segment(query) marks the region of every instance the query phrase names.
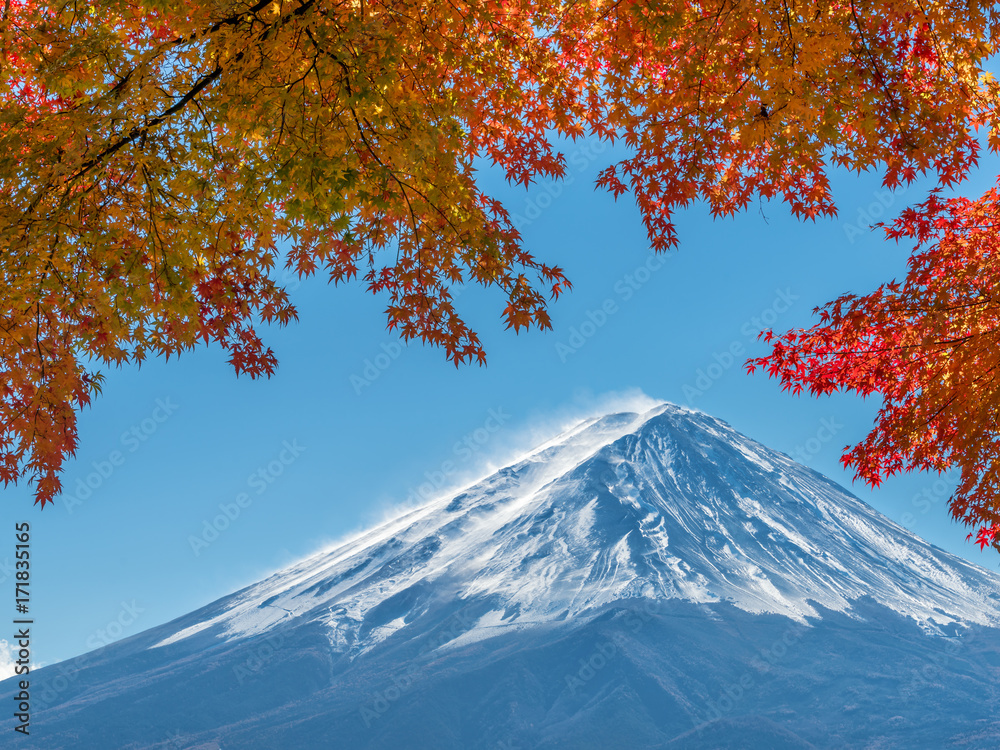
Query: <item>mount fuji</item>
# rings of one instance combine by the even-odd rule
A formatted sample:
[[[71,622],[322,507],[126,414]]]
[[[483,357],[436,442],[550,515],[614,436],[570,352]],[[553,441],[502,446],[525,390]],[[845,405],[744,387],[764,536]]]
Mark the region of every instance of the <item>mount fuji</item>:
[[[830,480],[699,412],[663,403],[645,413],[623,412],[586,420],[463,491],[444,496],[183,617],[71,660],[32,672],[32,734],[16,739],[19,748],[189,748],[193,750],[300,748],[479,750],[575,749],[1000,748],[1000,576],[936,548],[880,514]],[[0,683],[0,700],[10,707],[19,688],[14,679]],[[0,720],[0,736],[12,737],[16,719]]]

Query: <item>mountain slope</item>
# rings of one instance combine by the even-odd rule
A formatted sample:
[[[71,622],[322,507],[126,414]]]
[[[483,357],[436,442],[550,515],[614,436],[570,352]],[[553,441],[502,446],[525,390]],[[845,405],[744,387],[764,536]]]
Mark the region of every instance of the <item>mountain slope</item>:
[[[959,621],[994,625],[1000,622],[1000,579],[919,539],[822,476],[736,433],[723,422],[667,404],[646,414],[616,414],[584,424],[456,496],[441,499],[243,591],[213,616],[164,640],[168,644],[205,628],[217,628],[229,638],[262,633],[285,618],[314,617],[329,625],[334,648],[363,653],[441,600],[489,600],[493,607],[462,641],[530,624],[568,619],[623,597],[678,598],[701,603],[729,601],[745,611],[782,613],[800,621],[817,613],[810,601],[838,611],[849,611],[850,601],[866,594],[938,632]]]
[[[508,748],[885,747],[996,747],[997,669],[1000,664],[1000,577],[929,545],[820,475],[754,442],[709,416],[666,404],[643,414],[614,414],[582,423],[460,494],[441,498],[184,617],[35,675],[36,697],[37,747],[349,747]]]

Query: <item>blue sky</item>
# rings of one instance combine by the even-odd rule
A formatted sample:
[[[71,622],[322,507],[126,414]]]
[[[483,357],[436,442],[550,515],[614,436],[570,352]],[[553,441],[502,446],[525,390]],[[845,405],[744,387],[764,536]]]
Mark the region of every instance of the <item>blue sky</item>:
[[[453,367],[438,350],[403,344],[385,329],[385,300],[367,295],[361,283],[335,288],[318,279],[290,283],[301,322],[263,331],[281,364],[270,380],[236,379],[220,348],[203,348],[174,360],[108,372],[103,395],[81,415],[79,455],[65,467],[65,496],[40,512],[27,486],[5,489],[0,517],[0,599],[13,603],[14,523],[31,522],[33,658],[50,664],[173,619],[384,518],[396,508],[482,475],[574,418],[634,402],[643,395],[699,408],[730,423],[738,430],[823,472],[898,522],[955,554],[994,569],[999,559],[965,541],[966,530],[950,521],[946,502],[954,482],[918,474],[891,480],[875,493],[853,483],[838,463],[841,450],[868,432],[880,403],[845,395],[819,399],[791,396],[764,375],[747,376],[741,365],[748,355],[766,353],[755,334],[811,324],[813,308],[847,292],[863,293],[904,274],[908,248],[885,243],[867,227],[922,196],[916,187],[897,195],[882,191],[877,175],[833,175],[840,218],[802,223],[778,203],[764,203],[733,219],[714,221],[700,204],[677,215],[681,249],[652,257],[637,210],[627,194],[618,201],[592,186],[597,172],[613,158],[612,149],[581,141],[566,144],[567,180],[514,188],[494,170],[483,170],[482,181],[515,215],[527,247],[541,259],[564,267],[575,289],[551,306],[554,330],[516,335],[502,328],[502,297],[490,290],[464,289],[457,303],[487,345],[488,367]],[[999,171],[995,160],[984,160],[983,172],[962,192],[979,195]]]

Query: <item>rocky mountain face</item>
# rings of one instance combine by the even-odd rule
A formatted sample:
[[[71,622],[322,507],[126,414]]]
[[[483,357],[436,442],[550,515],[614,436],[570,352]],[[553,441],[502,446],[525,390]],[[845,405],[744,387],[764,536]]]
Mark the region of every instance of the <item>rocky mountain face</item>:
[[[22,748],[405,748],[443,750],[555,748],[999,748],[1000,577],[926,543],[825,478],[701,413],[666,404],[645,413],[617,413],[582,423],[458,494],[441,498],[181,618],[88,654],[32,673],[32,734],[16,743]],[[18,687],[9,679],[0,686],[9,707]],[[12,737],[15,719],[0,722],[0,736]]]

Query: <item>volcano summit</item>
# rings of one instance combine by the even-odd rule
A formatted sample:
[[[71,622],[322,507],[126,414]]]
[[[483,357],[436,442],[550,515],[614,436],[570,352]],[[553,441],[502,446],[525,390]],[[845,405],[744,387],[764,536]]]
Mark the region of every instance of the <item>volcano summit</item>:
[[[32,674],[34,693],[42,701],[23,748],[403,748],[443,750],[555,748],[999,748],[1000,577],[938,549],[883,516],[833,482],[702,413],[665,404],[644,413],[617,413],[585,421],[461,492],[442,497],[177,620]],[[11,679],[0,690],[9,701],[17,690]]]

